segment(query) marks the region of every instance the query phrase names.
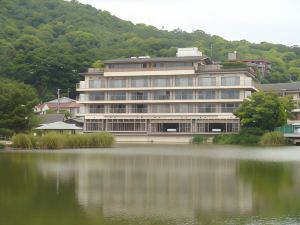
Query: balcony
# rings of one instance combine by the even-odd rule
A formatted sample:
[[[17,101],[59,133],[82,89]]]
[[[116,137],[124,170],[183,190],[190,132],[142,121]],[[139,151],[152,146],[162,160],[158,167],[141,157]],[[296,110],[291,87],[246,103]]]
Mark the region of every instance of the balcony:
[[[143,108],[133,108],[131,109],[131,113],[148,113],[147,107]]]
[[[110,108],[109,111],[111,113],[126,113],[126,108]]]

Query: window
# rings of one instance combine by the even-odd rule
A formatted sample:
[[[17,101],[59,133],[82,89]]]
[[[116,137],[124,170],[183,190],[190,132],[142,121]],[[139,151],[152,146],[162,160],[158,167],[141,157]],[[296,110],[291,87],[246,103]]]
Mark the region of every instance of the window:
[[[97,119],[88,119],[84,122],[86,122],[86,131],[103,131],[104,129],[104,124],[103,120]]]
[[[92,92],[94,93],[90,93],[89,96],[89,100],[92,101],[100,101],[105,100],[105,93],[103,92]]]
[[[235,111],[239,106],[239,103],[225,103],[221,104],[221,112],[224,113],[231,113]]]
[[[212,103],[202,103],[198,105],[198,112],[201,113],[215,113],[216,111],[216,104]]]
[[[198,77],[198,85],[201,86],[216,86],[216,77]]]
[[[97,104],[93,104],[89,106],[89,113],[105,113],[105,106],[103,105]]]
[[[214,90],[201,90],[199,91],[198,92],[198,98],[201,99],[216,99],[216,91]]]
[[[124,92],[113,92],[109,93],[109,100],[126,100],[126,93]]]
[[[110,107],[110,113],[126,113],[126,105],[124,104],[112,104]]]
[[[170,91],[162,90],[158,90],[160,91],[154,91],[153,94],[153,99],[156,100],[165,100],[170,99]]]
[[[147,92],[141,91],[135,91],[137,92],[132,92],[131,95],[131,100],[147,100],[148,98]]]
[[[105,88],[105,80],[89,80],[89,88]]]
[[[181,100],[188,99],[193,99],[193,91],[191,90],[179,90],[181,91],[176,91],[175,94],[175,99]]]
[[[235,86],[240,85],[240,77],[238,76],[229,76],[231,77],[227,76],[229,77],[222,77],[221,80],[221,85],[224,86]]]
[[[240,97],[240,91],[238,90],[222,90],[221,93],[221,98],[224,99],[239,99]]]
[[[152,83],[154,87],[166,87],[170,86],[170,79],[168,78],[155,78],[157,79],[153,79]]]
[[[117,79],[115,80],[109,80],[109,88],[122,88],[126,86],[126,80],[121,79]]]
[[[193,84],[193,78],[191,77],[187,78],[175,78],[175,86],[192,86]]]
[[[148,80],[146,79],[135,79],[131,80],[131,87],[148,87]]]
[[[132,64],[127,63],[129,64],[111,64],[107,66],[111,69],[138,69],[143,67],[143,65],[141,64],[130,63]]]
[[[168,104],[153,104],[152,107],[152,113],[170,113],[170,105]]]
[[[145,104],[133,104],[131,108],[131,112],[134,113],[147,113],[147,105]]]
[[[178,113],[193,113],[193,105],[191,104],[176,104],[175,107],[175,112]]]

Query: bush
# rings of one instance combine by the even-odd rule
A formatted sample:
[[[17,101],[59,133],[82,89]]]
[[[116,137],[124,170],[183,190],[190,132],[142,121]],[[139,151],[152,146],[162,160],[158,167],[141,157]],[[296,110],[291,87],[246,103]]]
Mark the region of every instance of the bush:
[[[9,137],[13,136],[14,132],[10,129],[2,128],[0,128],[0,136],[4,136]]]
[[[259,144],[260,139],[259,136],[250,135],[232,134],[224,134],[220,135],[216,135],[213,139],[213,143],[220,144],[235,144],[248,145]]]
[[[0,149],[4,149],[5,147],[5,143],[4,145],[1,141],[0,144]]]
[[[87,136],[89,135],[81,134],[76,134],[72,135],[67,135],[64,137],[65,141],[64,146],[67,148],[83,148],[88,147],[88,140]]]
[[[260,143],[262,145],[285,145],[287,142],[285,138],[281,132],[275,131],[273,132],[268,132],[264,134],[261,138]]]
[[[99,133],[90,134],[86,135],[88,139],[87,144],[88,142],[88,147],[97,148],[101,148],[110,147],[112,146],[114,142],[114,138],[112,134],[103,132]]]
[[[40,138],[39,143],[39,147],[43,149],[56,149],[63,148],[65,143],[64,142],[64,135],[56,133],[48,133],[46,134]]]
[[[34,147],[35,141],[33,144],[33,139],[32,135],[22,134],[17,134],[12,137],[12,139],[13,147],[17,148],[30,149]]]
[[[195,136],[192,138],[192,143],[195,144],[200,144],[205,143],[207,138],[203,136],[199,135]]]
[[[249,135],[260,136],[264,134],[266,132],[262,130],[263,129],[252,127],[244,127],[240,130],[239,134],[244,135]]]

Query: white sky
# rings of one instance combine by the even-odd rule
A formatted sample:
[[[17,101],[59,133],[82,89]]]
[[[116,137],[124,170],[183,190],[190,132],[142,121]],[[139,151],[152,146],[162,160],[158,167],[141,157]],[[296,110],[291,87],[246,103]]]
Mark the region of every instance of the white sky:
[[[153,25],[160,29],[164,26],[165,29],[170,30],[180,28],[189,32],[195,30],[199,29],[213,35],[218,35],[228,40],[240,40],[245,39],[249,41],[258,43],[264,41],[289,45],[300,45],[300,0],[198,0],[78,0],[82,3],[91,5],[99,9],[108,11],[112,14],[122,19],[131,21],[134,23],[144,23],[148,25]]]

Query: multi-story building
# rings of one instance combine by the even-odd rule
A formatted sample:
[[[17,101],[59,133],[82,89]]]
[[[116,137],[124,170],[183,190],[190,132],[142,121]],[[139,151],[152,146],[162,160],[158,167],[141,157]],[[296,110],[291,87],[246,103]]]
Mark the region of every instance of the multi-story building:
[[[165,132],[191,133],[236,132],[240,129],[239,119],[235,117],[232,113],[244,99],[257,89],[257,82],[256,75],[250,68],[242,68],[226,69],[212,63],[211,58],[204,57],[197,49],[191,50],[180,49],[176,57],[152,58],[148,56],[134,58],[110,60],[104,62],[104,69],[90,69],[84,74],[84,80],[77,85],[77,90],[80,94],[78,101],[81,105],[79,116],[85,119],[84,132],[95,132],[99,131],[120,132],[160,133]],[[179,53],[184,50],[184,54]]]

